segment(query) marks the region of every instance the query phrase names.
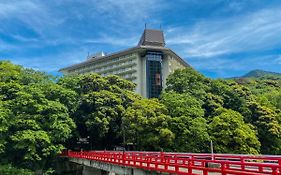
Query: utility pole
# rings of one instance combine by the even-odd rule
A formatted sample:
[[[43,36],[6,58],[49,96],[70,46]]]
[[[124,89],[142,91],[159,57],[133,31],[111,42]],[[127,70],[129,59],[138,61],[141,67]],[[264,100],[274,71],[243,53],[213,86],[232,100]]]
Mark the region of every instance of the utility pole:
[[[122,126],[121,130],[122,128],[123,141],[123,145],[125,149],[126,140],[125,133],[124,121],[122,116],[121,123],[121,128]]]
[[[214,159],[214,154],[213,147],[213,143],[211,139],[210,143],[211,151],[211,157],[213,161]]]

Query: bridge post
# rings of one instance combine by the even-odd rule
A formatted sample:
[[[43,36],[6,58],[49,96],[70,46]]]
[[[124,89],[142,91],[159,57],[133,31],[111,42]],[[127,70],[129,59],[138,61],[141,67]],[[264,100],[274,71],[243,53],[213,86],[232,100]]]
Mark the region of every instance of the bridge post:
[[[221,174],[223,175],[227,175],[226,171],[225,173],[226,168],[225,167],[225,163],[221,163]]]
[[[188,160],[188,175],[192,175],[192,160],[190,160],[192,159]]]
[[[272,168],[272,175],[278,175],[277,168]]]
[[[241,157],[240,160],[241,164],[242,162],[241,169],[242,170],[244,171],[245,169],[245,164],[244,166],[245,160],[245,159]]]
[[[205,168],[203,171],[203,175],[208,175],[208,172]]]
[[[281,167],[281,159],[279,159],[278,162],[279,167]],[[278,168],[279,172],[279,175],[281,175],[281,168]]]

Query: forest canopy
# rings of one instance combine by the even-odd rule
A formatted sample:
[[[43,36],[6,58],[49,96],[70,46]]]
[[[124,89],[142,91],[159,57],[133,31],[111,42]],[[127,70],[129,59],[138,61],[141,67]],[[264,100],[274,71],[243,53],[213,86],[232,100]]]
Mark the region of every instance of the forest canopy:
[[[281,154],[281,79],[277,76],[225,79],[210,79],[191,68],[177,70],[167,78],[167,87],[162,93],[159,99],[146,99],[134,93],[135,84],[114,75],[103,77],[97,74],[90,74],[55,77],[42,72],[24,68],[6,61],[0,61],[0,146],[1,164],[5,167],[9,167],[10,171],[23,171],[27,174],[33,174],[28,170],[38,170],[49,171],[56,156],[65,148],[74,149],[82,148],[77,143],[77,138],[89,138],[89,145],[84,145],[83,149],[113,149],[117,146],[132,144],[136,150],[158,151],[203,152],[210,152],[210,141],[214,142],[214,152],[219,153],[262,154]]]

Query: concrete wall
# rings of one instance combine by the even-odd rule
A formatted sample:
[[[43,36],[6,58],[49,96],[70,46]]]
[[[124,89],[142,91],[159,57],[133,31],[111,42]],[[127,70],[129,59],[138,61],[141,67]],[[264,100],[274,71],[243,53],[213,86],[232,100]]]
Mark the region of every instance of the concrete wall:
[[[69,158],[69,161],[72,162],[82,165],[85,167],[88,167],[86,171],[82,173],[84,174],[82,175],[91,175],[92,172],[95,172],[95,170],[99,170],[100,172],[101,173],[97,175],[104,175],[104,173],[108,174],[110,173],[112,174],[132,175],[132,169],[130,168],[119,166],[117,165],[100,162],[86,159],[83,159]],[[88,169],[96,169],[92,171]]]
[[[137,57],[137,61],[136,70],[137,78],[135,83],[137,84],[135,92],[143,96],[144,94],[145,96],[143,89],[142,90],[143,84],[143,74],[142,65],[142,61],[140,56],[138,53]]]
[[[171,56],[167,55],[164,55],[162,62],[162,86],[164,90],[166,87],[166,80],[169,74],[170,74],[169,69],[169,57]]]
[[[174,71],[178,69],[182,69],[186,67],[177,59],[171,55],[167,54],[166,55],[165,53],[164,58],[162,62],[162,77],[163,89],[165,89],[167,85],[166,85],[167,83],[167,79],[170,74],[174,73]]]
[[[60,175],[82,175],[83,169],[83,165],[82,165],[72,162],[69,161],[68,158],[64,158],[60,157],[57,160],[56,158],[55,169],[56,173]]]
[[[139,85],[141,89],[141,95],[146,98],[148,97],[147,90],[146,74],[146,58],[144,57],[139,56],[140,63],[138,67],[140,70],[140,74],[141,84],[139,84]]]
[[[148,171],[136,168],[130,167],[125,167],[117,165],[101,162],[85,159],[69,158],[69,161],[83,166],[83,168],[82,175],[158,175],[162,174],[158,172]]]

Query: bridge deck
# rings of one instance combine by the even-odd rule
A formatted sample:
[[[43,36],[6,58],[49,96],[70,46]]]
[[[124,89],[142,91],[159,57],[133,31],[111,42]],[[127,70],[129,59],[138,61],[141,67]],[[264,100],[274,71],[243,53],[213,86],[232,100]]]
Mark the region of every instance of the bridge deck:
[[[266,175],[270,174],[275,175],[281,175],[281,156],[272,156],[268,155],[264,156],[244,155],[210,154],[202,154],[180,153],[151,152],[131,152],[109,151],[91,151],[75,152],[69,151],[64,153],[61,155],[73,158],[93,160],[122,166],[131,167],[152,171],[174,174],[189,175],[215,175],[219,174],[226,175]]]

